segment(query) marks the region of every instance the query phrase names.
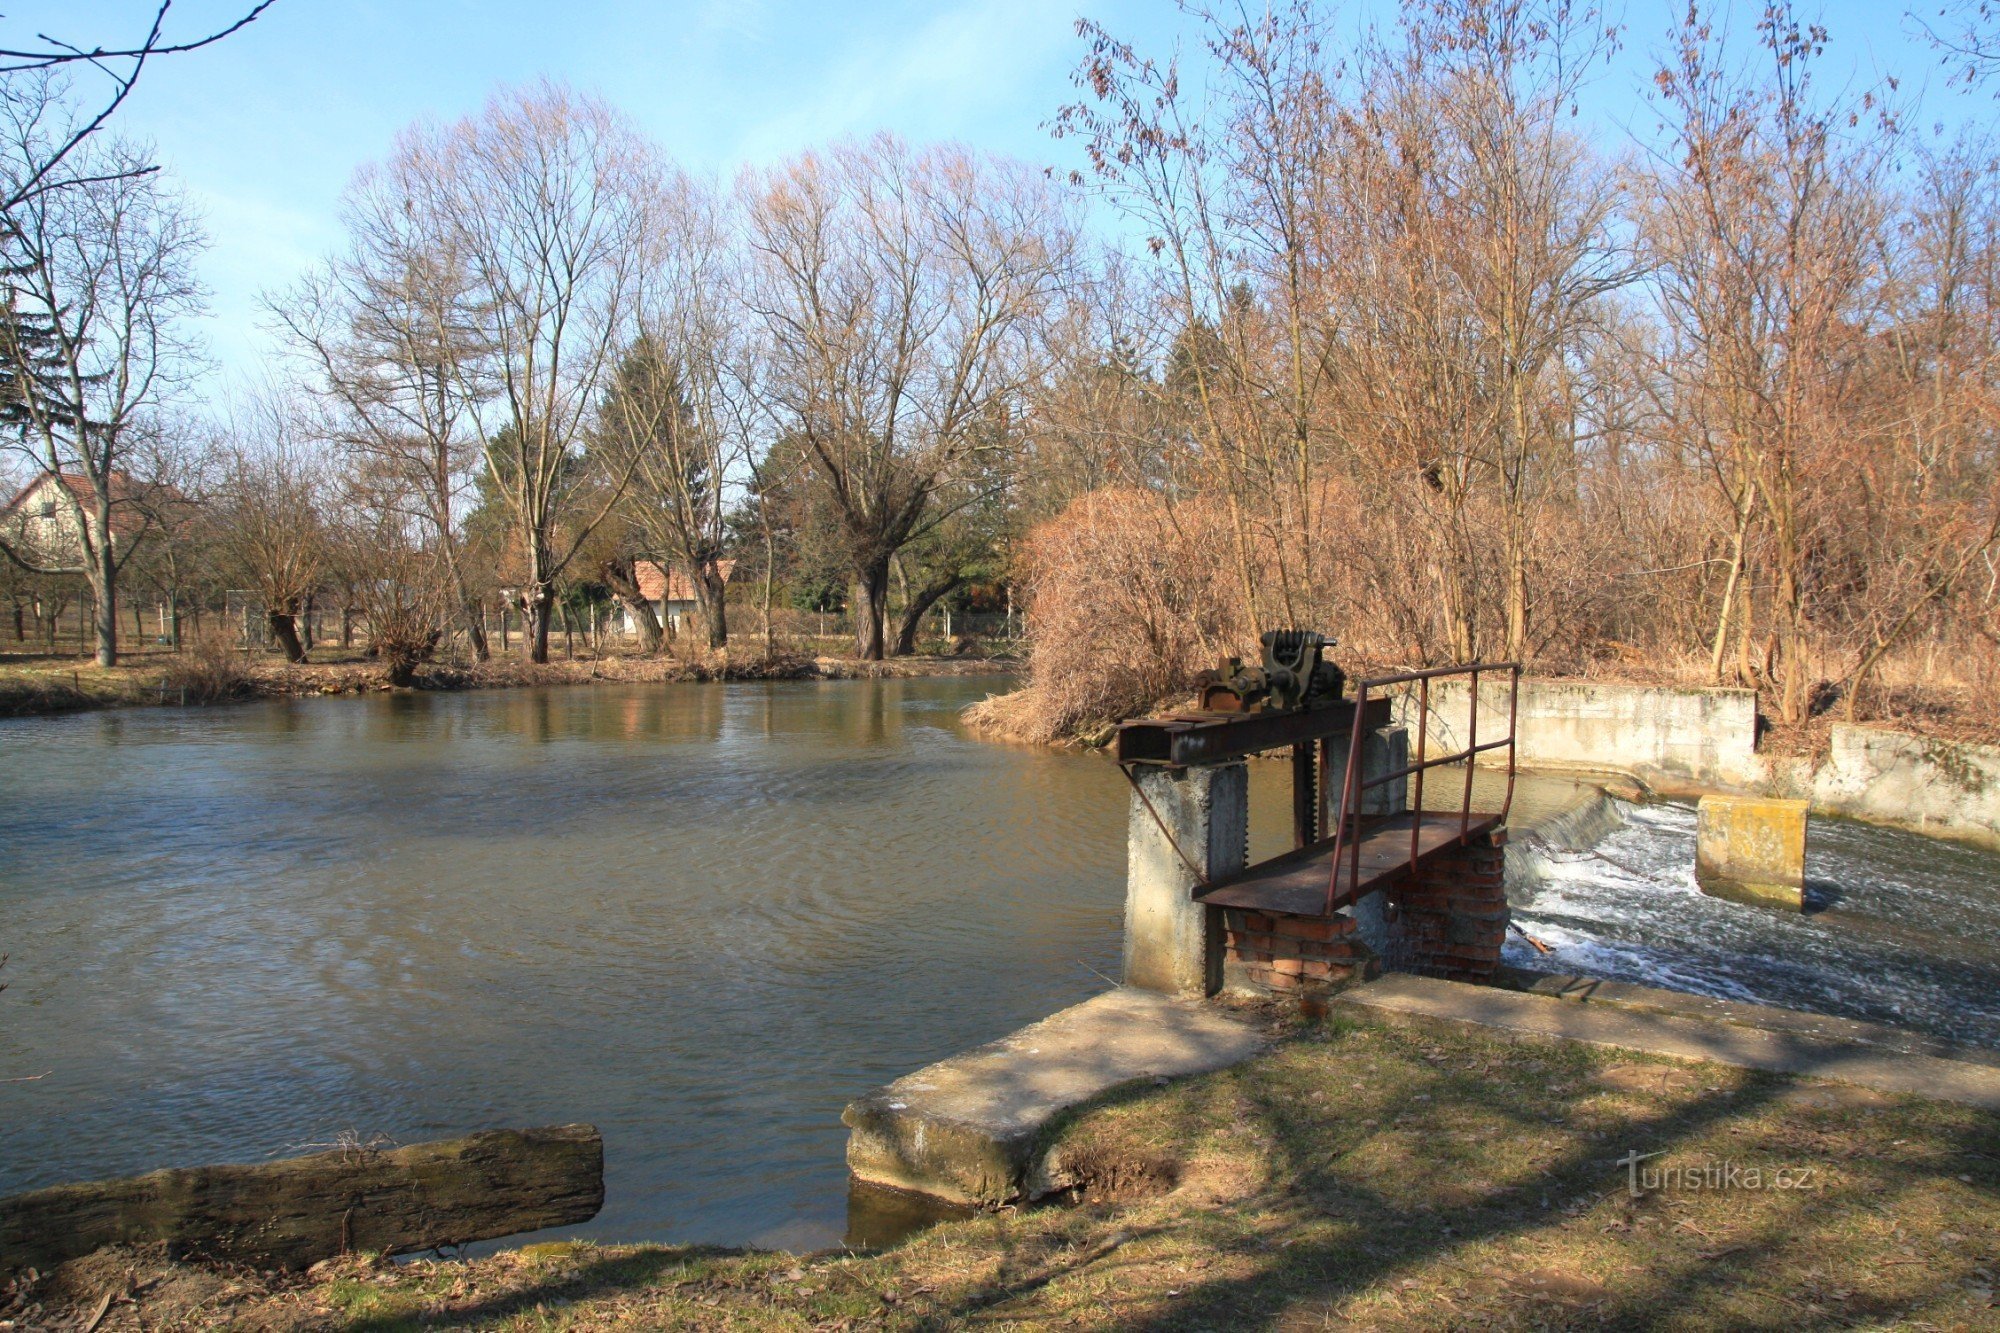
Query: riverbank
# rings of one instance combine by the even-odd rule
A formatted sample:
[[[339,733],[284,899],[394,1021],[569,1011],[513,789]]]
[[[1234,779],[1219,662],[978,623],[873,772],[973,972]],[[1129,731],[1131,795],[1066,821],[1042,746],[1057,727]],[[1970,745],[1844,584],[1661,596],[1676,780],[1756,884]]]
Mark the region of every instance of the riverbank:
[[[1992,1321],[2000,1222],[2000,1115],[1922,1099],[1574,1044],[1527,1044],[1442,1022],[1385,1023],[1341,1009],[1325,1022],[1281,1021],[1271,1051],[1231,1070],[1161,1088],[1147,1083],[1112,1094],[1056,1130],[1057,1147],[1087,1180],[1077,1205],[992,1214],[940,1225],[885,1253],[792,1255],[660,1246],[539,1245],[467,1262],[339,1260],[301,1278],[170,1265],[156,1254],[101,1254],[0,1298],[0,1315],[26,1329],[103,1315],[96,1328],[390,1329],[438,1325],[486,1329],[1086,1327],[1090,1328],[1546,1326],[1762,1326],[1927,1321],[1948,1327]],[[1623,1155],[1644,1152],[1656,1186],[1631,1197]]]
[[[0,655],[0,717],[44,715],[96,709],[392,692],[400,689],[433,690],[498,689],[600,683],[658,683],[684,681],[898,678],[1009,673],[1019,668],[1011,657],[911,656],[875,662],[784,648],[767,660],[759,648],[745,648],[739,654],[686,658],[610,653],[532,664],[510,657],[485,662],[438,662],[422,668],[413,687],[390,686],[380,664],[354,651],[315,655],[318,660],[294,665],[268,655],[140,653],[107,670],[85,659],[38,655]]]

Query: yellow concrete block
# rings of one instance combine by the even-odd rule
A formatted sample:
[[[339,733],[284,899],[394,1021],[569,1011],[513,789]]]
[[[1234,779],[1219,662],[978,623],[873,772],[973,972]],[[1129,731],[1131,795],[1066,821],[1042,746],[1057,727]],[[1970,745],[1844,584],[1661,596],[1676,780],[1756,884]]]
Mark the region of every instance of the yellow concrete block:
[[[1808,814],[1807,801],[1771,798],[1704,796],[1698,806],[1696,880],[1705,893],[1743,903],[1802,910]]]

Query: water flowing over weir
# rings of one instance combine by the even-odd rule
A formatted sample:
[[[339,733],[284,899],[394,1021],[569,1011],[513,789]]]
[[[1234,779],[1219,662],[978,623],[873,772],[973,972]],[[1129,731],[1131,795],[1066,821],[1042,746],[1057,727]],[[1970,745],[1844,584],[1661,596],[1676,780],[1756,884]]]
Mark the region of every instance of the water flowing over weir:
[[[1510,891],[1516,923],[1555,951],[1543,955],[1517,935],[1509,944],[1505,960],[1512,964],[1907,1026],[1943,1039],[2000,1048],[2000,854],[1836,819],[1814,817],[1808,839],[1805,914],[1735,904],[1702,894],[1693,876],[1696,811],[1682,803],[1615,804],[1619,826],[1587,850],[1524,847],[1534,866]]]

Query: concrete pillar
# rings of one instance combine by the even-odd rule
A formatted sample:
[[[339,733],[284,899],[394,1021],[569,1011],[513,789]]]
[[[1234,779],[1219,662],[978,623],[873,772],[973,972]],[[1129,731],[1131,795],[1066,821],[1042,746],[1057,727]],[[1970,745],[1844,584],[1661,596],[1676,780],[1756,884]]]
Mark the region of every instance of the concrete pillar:
[[[1245,865],[1248,831],[1248,778],[1244,763],[1235,763],[1179,769],[1139,766],[1135,775],[1138,786],[1131,799],[1128,832],[1128,879],[1124,937],[1124,981],[1131,986],[1180,996],[1205,997],[1221,986],[1222,950],[1220,912],[1193,900],[1198,880],[1182,854],[1210,880],[1232,872]]]
[[[1695,870],[1698,884],[1707,894],[1746,904],[1802,910],[1809,809],[1807,801],[1772,798],[1705,796],[1699,800]]]
[[[1364,734],[1362,739],[1361,768],[1363,781],[1409,766],[1409,734],[1404,726],[1387,726]],[[1361,793],[1361,813],[1369,817],[1404,812],[1408,803],[1408,777],[1402,777],[1378,787],[1366,789]],[[1328,757],[1326,788],[1329,817],[1338,809],[1345,787],[1349,748],[1346,738],[1338,737],[1331,742]]]
[[[1363,781],[1409,766],[1409,730],[1399,725],[1379,728],[1362,737],[1361,772]],[[1388,958],[1392,951],[1391,927],[1386,915],[1386,894],[1380,890],[1361,898],[1343,910],[1357,922],[1359,938],[1377,958]],[[1404,777],[1362,792],[1361,813],[1367,816],[1379,816],[1403,812],[1408,806],[1409,778]],[[1346,746],[1335,742],[1330,752],[1327,788],[1330,821],[1342,798],[1349,752]]]

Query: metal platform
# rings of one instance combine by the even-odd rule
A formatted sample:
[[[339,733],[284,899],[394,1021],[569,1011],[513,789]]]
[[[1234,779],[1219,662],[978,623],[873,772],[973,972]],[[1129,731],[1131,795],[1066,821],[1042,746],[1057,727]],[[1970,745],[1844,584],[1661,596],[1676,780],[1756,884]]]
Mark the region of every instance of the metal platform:
[[[1504,814],[1453,811],[1389,816],[1369,821],[1358,836],[1325,839],[1262,862],[1220,880],[1194,896],[1208,905],[1320,917],[1399,879],[1440,854],[1493,830],[1504,821]],[[1337,846],[1341,863],[1329,902],[1329,877]]]

